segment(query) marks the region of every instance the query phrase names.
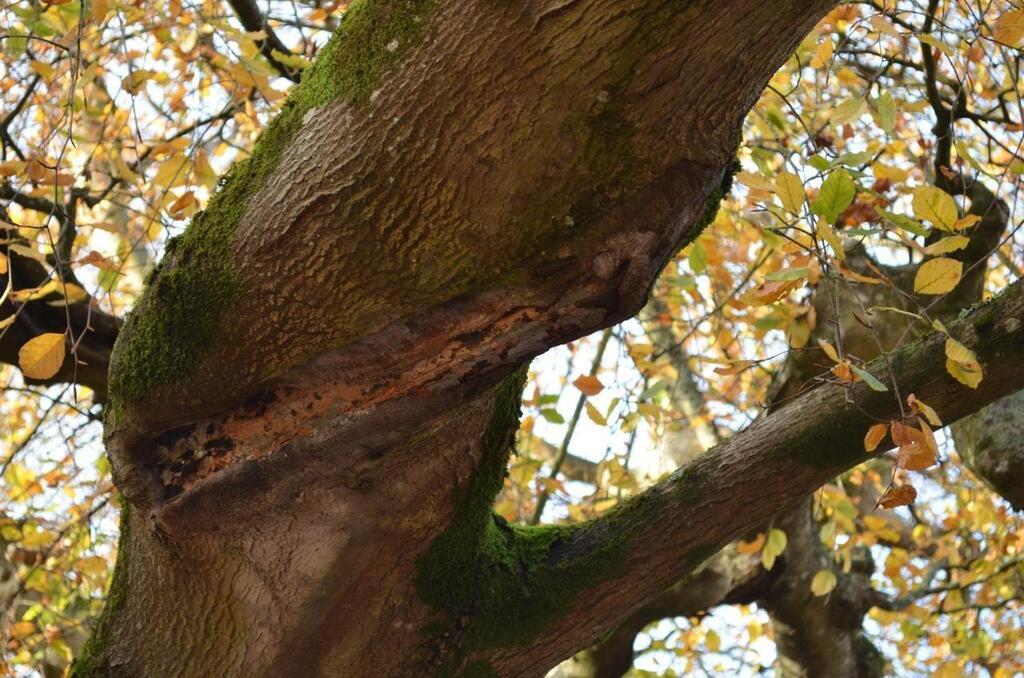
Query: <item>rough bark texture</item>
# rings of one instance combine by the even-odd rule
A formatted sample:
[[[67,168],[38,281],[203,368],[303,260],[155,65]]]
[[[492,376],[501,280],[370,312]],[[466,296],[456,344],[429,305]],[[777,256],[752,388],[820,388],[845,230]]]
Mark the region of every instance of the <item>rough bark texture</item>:
[[[506,468],[522,377],[516,368],[547,348],[636,313],[664,260],[698,232],[727,182],[740,123],[766,80],[835,0],[587,1],[504,3],[457,0],[357,4],[248,161],[233,169],[210,206],[171,247],[114,348],[107,438],[116,480],[130,504],[109,604],[75,675],[535,675],[588,644],[738,534],[768,519],[862,457],[859,442],[872,415],[891,417],[895,403],[864,388],[814,390],[604,519],[575,528],[520,528],[493,517],[490,506]],[[1017,290],[950,328],[984,363],[1004,365],[970,394],[940,371],[942,342],[934,336],[892,357],[902,381],[951,421],[1008,392],[1020,380],[1022,297]]]

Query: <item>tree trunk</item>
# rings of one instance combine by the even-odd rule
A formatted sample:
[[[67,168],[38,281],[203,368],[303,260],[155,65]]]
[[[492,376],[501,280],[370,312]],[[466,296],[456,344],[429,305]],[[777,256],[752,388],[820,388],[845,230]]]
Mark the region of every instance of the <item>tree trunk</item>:
[[[585,646],[715,550],[859,460],[866,410],[885,417],[894,403],[862,388],[816,390],[723,446],[607,517],[582,526],[528,529],[507,524],[491,514],[516,426],[522,364],[546,349],[636,313],[661,265],[708,221],[727,182],[740,123],[769,76],[835,0],[726,1],[368,2],[352,6],[337,33],[247,161],[234,167],[210,205],[172,245],[114,347],[106,436],[116,481],[129,503],[109,604],[75,675],[535,675]],[[1008,392],[1020,369],[991,374],[973,394],[931,368],[941,360],[941,340],[935,338],[892,358],[908,385],[951,421]],[[1021,365],[1020,291],[997,301],[998,322],[969,316],[949,330],[989,364]]]

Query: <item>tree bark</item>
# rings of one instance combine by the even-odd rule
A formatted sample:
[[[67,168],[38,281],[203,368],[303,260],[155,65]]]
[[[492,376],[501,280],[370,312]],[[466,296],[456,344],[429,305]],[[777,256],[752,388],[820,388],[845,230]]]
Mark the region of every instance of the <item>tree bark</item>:
[[[107,441],[117,483],[129,503],[110,601],[75,675],[533,675],[582,648],[711,553],[862,458],[860,440],[870,418],[892,416],[895,403],[862,387],[814,390],[606,518],[574,528],[520,528],[492,516],[516,422],[522,364],[545,349],[636,313],[661,265],[705,224],[727,182],[740,123],[766,81],[834,0],[625,2],[573,0],[508,4],[459,0],[357,4],[248,161],[233,169],[209,207],[171,247],[118,340],[112,362]],[[1008,392],[1020,377],[1022,296],[1017,290],[950,328],[995,371],[971,394],[940,372],[942,341],[934,337],[891,357],[901,379],[951,421]]]

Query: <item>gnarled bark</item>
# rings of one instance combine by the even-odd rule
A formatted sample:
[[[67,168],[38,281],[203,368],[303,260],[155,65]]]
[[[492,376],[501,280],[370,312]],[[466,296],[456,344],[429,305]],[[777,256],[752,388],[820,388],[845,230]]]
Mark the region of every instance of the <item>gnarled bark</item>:
[[[615,2],[611,0],[502,3],[459,0],[451,2],[367,2],[351,7],[338,33],[247,162],[233,170],[209,208],[170,249],[114,349],[107,440],[118,485],[131,504],[109,604],[77,675],[312,675],[535,674],[580,649],[741,532],[761,523],[861,458],[860,438],[870,419],[895,412],[893,401],[861,387],[814,390],[606,518],[575,528],[521,528],[491,515],[517,421],[518,367],[542,350],[634,314],[664,261],[699,230],[727,182],[740,123],[766,80],[834,0]],[[932,367],[941,363],[941,339],[932,337],[892,358],[902,380],[950,421],[1010,391],[1018,371],[1001,369],[965,398],[962,387]],[[1023,304],[1018,290],[993,304],[998,320],[969,316],[950,330],[985,363],[1021,365]]]

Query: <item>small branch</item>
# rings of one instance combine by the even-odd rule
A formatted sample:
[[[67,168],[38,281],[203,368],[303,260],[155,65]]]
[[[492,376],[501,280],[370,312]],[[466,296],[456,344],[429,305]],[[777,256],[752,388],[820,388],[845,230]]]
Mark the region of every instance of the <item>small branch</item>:
[[[261,53],[280,75],[294,82],[299,83],[301,72],[282,63],[273,55],[275,51],[282,54],[289,55],[290,51],[281,41],[259,9],[254,0],[229,0],[228,4],[233,8],[240,22],[248,32],[263,32],[267,37],[255,41]]]

